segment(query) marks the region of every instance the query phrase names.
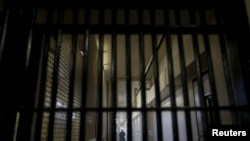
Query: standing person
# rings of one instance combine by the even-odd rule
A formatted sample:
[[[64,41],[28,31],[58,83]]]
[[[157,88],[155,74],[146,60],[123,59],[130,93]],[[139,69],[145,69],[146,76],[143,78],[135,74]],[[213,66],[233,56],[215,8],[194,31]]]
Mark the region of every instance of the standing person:
[[[119,134],[120,140],[121,141],[125,141],[125,133],[122,128]]]

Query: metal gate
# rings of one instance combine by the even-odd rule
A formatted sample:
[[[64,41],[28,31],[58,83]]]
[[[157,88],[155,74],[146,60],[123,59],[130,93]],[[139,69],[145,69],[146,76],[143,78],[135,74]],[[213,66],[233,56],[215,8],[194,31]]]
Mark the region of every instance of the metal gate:
[[[211,140],[211,130],[215,128],[226,130],[248,130],[250,116],[249,111],[249,86],[249,56],[244,47],[250,45],[249,38],[249,28],[245,12],[244,1],[230,2],[226,5],[222,2],[208,1],[210,2],[184,1],[146,3],[142,6],[140,1],[124,1],[112,3],[95,1],[89,3],[67,2],[63,1],[59,4],[52,4],[47,1],[29,2],[10,2],[3,1],[1,12],[0,76],[1,86],[0,140],[62,141],[111,141],[120,140],[120,130],[125,131],[125,141],[196,141]]]

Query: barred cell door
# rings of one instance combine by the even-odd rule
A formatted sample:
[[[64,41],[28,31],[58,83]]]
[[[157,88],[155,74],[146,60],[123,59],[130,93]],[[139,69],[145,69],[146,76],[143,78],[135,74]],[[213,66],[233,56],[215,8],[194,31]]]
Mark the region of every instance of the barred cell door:
[[[53,4],[46,1],[30,2],[20,1],[11,3],[3,0],[0,13],[1,20],[0,27],[1,32],[0,57],[1,104],[0,119],[0,140],[7,141],[11,140],[16,141],[115,141],[121,141],[120,131],[125,131],[125,141],[205,141],[217,138],[211,135],[212,129],[244,131],[248,131],[249,121],[249,86],[249,56],[245,47],[250,45],[250,37],[244,1],[226,3],[213,1],[206,2],[188,1],[174,1],[165,3],[157,1],[155,3],[135,1],[124,1],[111,3],[94,0],[88,3],[68,2],[63,1],[57,4]]]

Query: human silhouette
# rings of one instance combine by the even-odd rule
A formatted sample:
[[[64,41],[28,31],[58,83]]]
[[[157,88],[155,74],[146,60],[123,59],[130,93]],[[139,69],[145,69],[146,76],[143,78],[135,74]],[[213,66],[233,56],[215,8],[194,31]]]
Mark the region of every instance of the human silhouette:
[[[119,134],[120,140],[121,141],[125,141],[125,133],[122,128]]]

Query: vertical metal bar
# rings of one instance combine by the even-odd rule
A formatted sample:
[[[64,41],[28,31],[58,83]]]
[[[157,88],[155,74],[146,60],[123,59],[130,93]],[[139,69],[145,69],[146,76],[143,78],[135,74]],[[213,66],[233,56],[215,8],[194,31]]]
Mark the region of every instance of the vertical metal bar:
[[[187,80],[187,72],[185,70],[186,66],[184,53],[183,50],[183,42],[182,35],[180,34],[177,35],[178,40],[178,44],[180,52],[181,52],[180,56],[180,60],[181,76],[182,87],[183,93],[183,98],[185,108],[190,106],[189,101],[188,91]],[[190,111],[185,110],[185,119],[186,123],[187,139],[189,140],[193,140],[192,131]],[[180,24],[180,16],[181,16],[179,11],[176,11],[178,15],[176,18],[177,25],[178,24]]]
[[[69,95],[68,111],[67,116],[67,126],[66,141],[71,141],[72,131],[72,121],[73,111],[74,93],[75,78],[76,58],[77,42],[77,38],[76,29],[74,29],[72,36],[72,46],[71,59],[70,74],[70,78]],[[76,26],[78,22],[78,9],[74,9],[73,16],[73,25],[75,25]]]
[[[57,97],[58,83],[59,67],[60,51],[61,46],[62,32],[61,26],[63,19],[63,10],[61,9],[59,9],[59,13],[58,24],[59,27],[58,31],[56,47],[55,52],[55,57],[53,69],[52,84],[52,91],[51,104],[51,108],[52,108],[50,112],[49,122],[48,137],[48,141],[53,141],[53,133],[54,129],[55,115],[56,101]]]
[[[16,117],[15,124],[16,122],[15,126],[14,130],[15,130],[13,137],[13,141],[16,141],[17,139],[17,131],[20,118],[20,112],[18,112],[16,113]]]
[[[200,107],[205,107],[204,89],[203,82],[202,73],[202,69],[200,57],[200,53],[198,44],[198,40],[197,33],[192,33],[192,40],[194,52],[195,62],[196,65],[197,79],[198,90],[199,104]],[[207,111],[199,111],[201,112],[202,130],[202,134],[206,135],[207,123],[206,115],[205,112]],[[190,17],[191,24],[195,24],[195,15],[191,14]]]
[[[194,47],[195,60],[197,75],[198,94],[199,98],[199,106],[201,107],[205,107],[206,105],[205,106],[204,90],[202,74],[202,70],[200,56],[199,52],[198,41],[197,34],[193,33],[192,35],[193,49]],[[207,121],[205,112],[207,111],[200,111],[201,113],[201,117],[202,123],[203,133],[207,131],[205,131],[207,128]]]
[[[0,63],[2,59],[3,50],[4,50],[5,41],[7,30],[8,25],[9,13],[9,9],[6,9],[6,11],[2,13],[4,13],[5,14],[4,21],[2,29],[0,47]]]
[[[131,75],[131,43],[129,31],[127,31],[126,34],[126,66],[126,79],[127,95],[127,126],[128,124],[127,131],[127,140],[132,141],[132,115],[131,110],[132,104],[132,100],[131,95],[132,97],[131,90],[132,92]],[[129,14],[130,10],[128,8],[125,12],[125,25],[128,26],[130,21],[128,20],[130,19]]]
[[[37,130],[37,119],[39,119],[42,117],[37,117],[37,115],[41,113],[40,105],[39,105],[41,100],[38,98],[42,98],[42,101],[43,99],[43,97],[41,97],[40,90],[41,92],[41,83],[40,83],[42,79],[41,77],[43,73],[43,67],[42,69],[43,63],[43,56],[45,53],[45,38],[44,33],[39,31],[37,31],[37,33],[41,33],[35,38],[40,40],[41,41],[36,40],[36,42],[33,42],[37,45],[41,45],[37,51],[35,52],[37,57],[38,58],[34,58],[37,60],[37,77],[34,79],[38,80],[34,88],[35,88],[34,93],[33,91],[34,97],[34,109],[32,118],[31,122],[32,120],[31,128],[30,141],[34,141],[35,139],[36,134]],[[21,122],[25,123],[27,122],[23,121]],[[34,110],[39,108],[39,110]],[[39,128],[41,128],[40,125]],[[27,119],[29,118],[24,118]],[[25,124],[24,126],[26,126]]]
[[[166,40],[167,44],[166,49],[168,69],[169,87],[169,91],[171,99],[171,107],[174,108],[176,107],[176,103],[175,99],[176,97],[175,92],[174,71],[173,58],[172,51],[171,34],[169,33],[167,33]],[[179,140],[178,131],[177,118],[177,114],[175,110],[173,109],[171,112],[173,127],[173,139],[175,140]],[[183,94],[185,98],[186,92],[185,94],[187,88],[185,88],[186,84],[185,81],[186,77],[185,76],[186,72],[180,74],[182,74],[182,76]],[[166,25],[170,24],[169,23],[169,12],[166,10],[165,9],[164,20]],[[185,99],[184,97],[184,101],[185,103]],[[185,115],[186,117],[186,114]],[[176,133],[178,134],[175,134]]]
[[[97,99],[98,115],[98,119],[97,138],[98,141],[100,140],[101,141],[102,139],[103,121],[102,122],[103,116],[102,110],[103,106],[103,74],[103,57],[104,39],[104,34],[101,32],[99,35],[99,44],[98,65],[98,83],[97,81],[98,85],[97,93],[98,95]],[[104,11],[103,9],[99,9],[99,25],[103,25],[104,23]]]
[[[229,104],[229,106],[235,106],[236,104],[234,96],[233,86],[232,81],[230,70],[229,61],[227,53],[226,45],[223,32],[221,31],[220,30],[218,37],[219,35],[219,40],[220,44],[221,54],[223,66],[226,83],[227,92]],[[215,11],[216,22],[219,27],[222,28],[222,21],[221,14],[217,8]],[[238,121],[237,116],[235,111],[231,111],[231,116],[233,124],[237,124]]]
[[[43,107],[45,96],[45,87],[46,77],[46,73],[45,69],[47,68],[47,59],[43,58],[46,56],[47,58],[48,54],[48,41],[46,37],[47,36],[43,36],[42,47],[40,51],[41,51],[40,56],[40,60],[39,64],[41,64],[39,70],[41,70],[40,75],[40,84],[38,84],[37,88],[38,92],[36,93],[38,93],[35,100],[36,101],[35,108],[39,108],[38,109],[37,113],[34,114],[33,123],[34,121],[34,126],[35,128],[33,132],[32,130],[34,136],[32,137],[31,141],[39,141],[41,137],[42,120],[43,114]]]
[[[181,77],[183,93],[184,106],[187,107],[189,107],[190,106],[189,101],[188,91],[187,80],[187,73],[185,69],[186,67],[183,45],[183,41],[182,36],[180,33],[178,33],[177,38],[179,47],[180,63],[181,73]],[[191,118],[190,111],[185,110],[186,127],[187,135],[188,140],[193,140],[192,133],[192,131],[191,126],[192,128],[191,122]],[[176,11],[176,22],[177,24],[181,24],[180,17],[181,16],[179,11]]]
[[[113,109],[112,111],[113,115],[112,120],[112,138],[111,136],[112,141],[116,141],[116,117],[117,109],[116,111],[117,105],[117,86],[117,78],[116,80],[117,74],[117,36],[116,31],[113,31],[112,36],[112,48],[111,65],[111,94],[112,96],[111,101],[111,105]],[[117,17],[116,9],[112,9],[112,25],[115,26],[116,26],[117,19],[116,15]]]
[[[168,72],[169,78],[169,83],[171,102],[171,107],[174,108],[176,107],[176,99],[175,90],[173,66],[172,53],[172,49],[171,36],[169,33],[167,36],[167,45],[168,61],[169,65],[168,66],[169,74]],[[176,141],[180,140],[179,139],[178,127],[177,116],[177,111],[173,110],[171,112],[172,121],[173,131],[173,139]],[[184,91],[185,89],[186,81],[185,83],[182,79],[182,85],[184,84],[183,89]],[[179,17],[178,13],[175,13],[176,19],[176,21]],[[183,65],[182,62],[183,62],[180,57],[180,65]],[[183,74],[182,66],[181,67],[181,74]],[[183,91],[183,95],[185,95],[185,92]],[[167,20],[169,23],[169,19],[164,19]],[[179,24],[181,23],[177,23],[175,24]],[[181,53],[180,56],[182,56]],[[165,17],[168,18],[170,17]],[[169,14],[168,12],[167,14]],[[185,71],[184,72],[185,74]]]
[[[168,68],[169,84],[169,91],[171,99],[171,106],[172,108],[176,107],[175,96],[176,98],[175,94],[175,90],[174,77],[173,65],[172,50],[171,40],[171,36],[169,33],[166,37],[167,43],[167,60]],[[172,114],[173,134],[174,140],[178,140],[178,136],[175,133],[177,132],[178,134],[177,120],[176,122],[177,118],[176,111],[174,110],[173,109],[171,114]],[[187,131],[188,133],[188,130]]]
[[[148,136],[147,132],[148,128],[147,123],[147,114],[146,107],[147,109],[146,98],[146,87],[145,83],[146,79],[145,72],[145,63],[144,46],[144,34],[142,30],[141,31],[139,35],[139,49],[140,67],[140,75],[141,93],[141,100],[142,112],[141,110],[142,116],[142,127],[141,125],[142,131],[142,139],[143,141],[147,141],[148,140]],[[139,9],[138,12],[139,21],[139,25],[142,26],[143,24],[143,13],[142,9]]]
[[[45,36],[43,50],[44,50],[42,56],[42,69],[41,80],[40,91],[39,100],[38,109],[39,109],[37,117],[38,117],[36,124],[36,130],[35,141],[39,141],[41,138],[41,134],[42,122],[44,109],[43,109],[45,97],[45,93],[46,79],[47,69],[48,59],[50,40],[50,35],[47,30],[45,34]],[[51,9],[47,9],[47,23],[49,26],[52,22],[52,11]]]
[[[152,50],[153,54],[152,58],[153,64],[154,82],[155,90],[155,100],[156,104],[155,105],[157,109],[156,113],[157,125],[157,133],[158,141],[162,141],[163,140],[162,127],[162,121],[161,110],[159,110],[161,107],[161,96],[160,92],[159,75],[159,68],[158,57],[157,42],[156,33],[153,31],[151,35],[152,37]],[[153,9],[152,10],[151,8],[150,13],[151,26],[155,27],[155,13]]]
[[[33,35],[33,26],[35,23],[37,15],[37,8],[35,5],[33,8],[32,14],[31,25],[29,31],[28,39],[27,44],[26,54],[25,65],[25,71],[26,71],[28,70],[30,57],[32,43]]]
[[[213,104],[213,107],[215,107],[214,114],[215,112],[214,119],[214,123],[211,124],[214,124],[219,125],[221,123],[220,118],[220,116],[218,108],[218,102],[216,88],[214,76],[214,72],[213,67],[211,53],[210,48],[210,44],[208,36],[208,32],[207,34],[204,30],[203,35],[204,45],[206,56],[207,63],[208,67],[208,73],[209,81],[211,92]],[[201,25],[205,27],[207,24],[207,22],[205,16],[205,12],[202,10],[200,13]],[[194,11],[192,9],[191,11],[191,15],[190,17],[194,19],[191,19],[192,24],[193,23],[195,23],[194,15],[195,15]]]
[[[89,43],[90,37],[88,28],[87,27],[86,32],[84,38],[84,46],[83,50],[84,54],[83,57],[83,61],[82,84],[82,88],[81,105],[81,111],[80,131],[80,141],[85,141],[86,130],[85,128],[86,114],[87,110],[86,112],[87,93],[88,77],[88,71],[89,47]],[[86,9],[85,16],[85,23],[87,26],[90,22],[90,10],[88,9]]]
[[[97,133],[97,140],[102,140],[102,132],[103,126],[102,119],[103,115],[102,110],[103,106],[102,108],[103,101],[102,103],[103,97],[103,91],[102,93],[103,89],[102,85],[103,77],[103,48],[104,40],[104,36],[101,32],[99,35],[99,54],[98,71],[98,96],[97,100],[98,108],[98,121],[96,121],[100,124],[98,124]]]

